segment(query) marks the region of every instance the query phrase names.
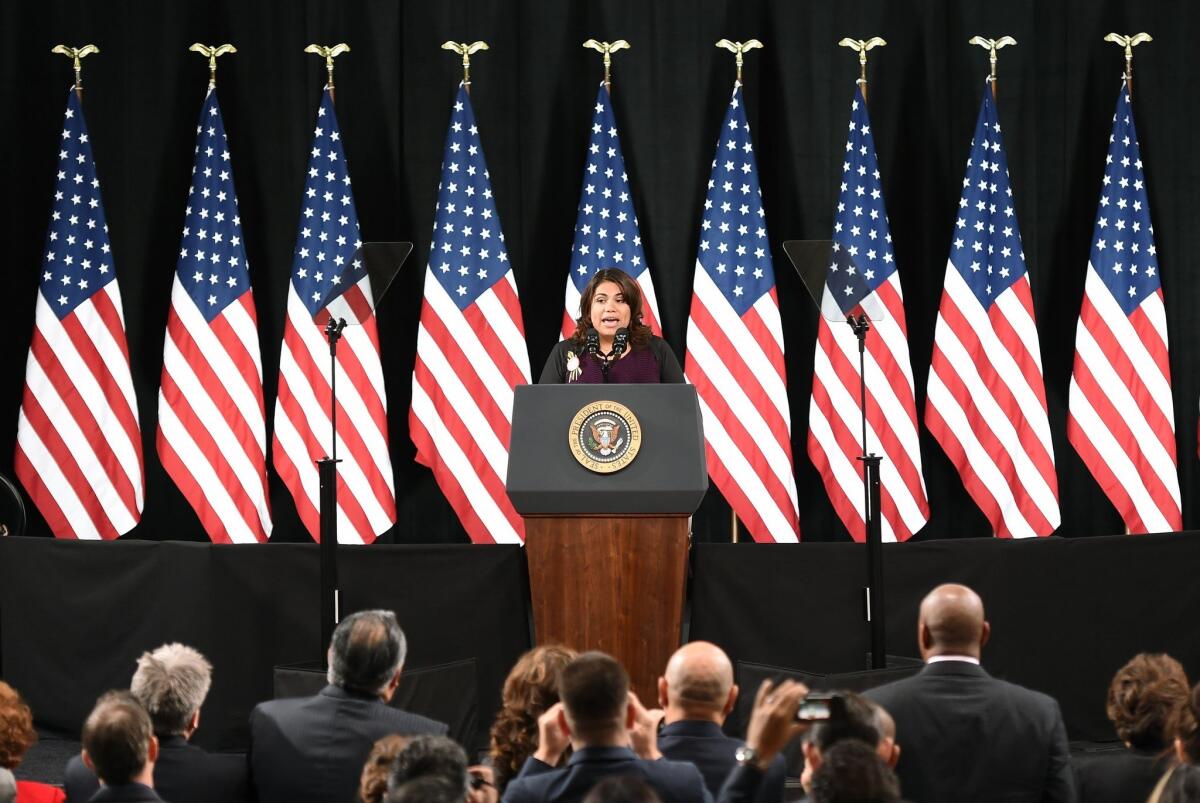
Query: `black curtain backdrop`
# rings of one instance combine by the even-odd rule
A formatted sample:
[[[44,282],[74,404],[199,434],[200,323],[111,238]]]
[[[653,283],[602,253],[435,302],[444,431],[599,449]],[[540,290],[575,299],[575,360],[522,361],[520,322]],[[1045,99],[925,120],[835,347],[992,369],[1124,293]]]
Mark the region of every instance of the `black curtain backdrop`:
[[[122,292],[146,457],[146,507],[134,538],[204,539],[199,523],[159,464],[154,445],[163,337],[207,65],[185,49],[194,41],[237,44],[239,53],[221,60],[218,79],[259,315],[269,430],[286,298],[307,154],[325,69],[303,46],[347,41],[354,50],[337,61],[338,109],[364,240],[414,240],[416,251],[379,311],[399,518],[386,542],[460,541],[466,538],[428,471],[415,463],[406,425],[418,313],[449,107],[461,72],[458,59],[438,49],[443,40],[487,40],[492,50],[474,57],[472,95],[520,295],[534,375],[555,343],[600,60],[582,40],[627,38],[633,48],[614,57],[614,103],[637,210],[668,339],[682,357],[704,189],[735,67],[715,40],[761,38],[767,47],[747,56],[745,82],[783,314],[802,530],[806,540],[846,540],[804,447],[816,322],[814,310],[778,246],[784,239],[829,237],[857,62],[836,40],[882,35],[890,44],[871,53],[871,114],[907,311],[918,411],[922,412],[934,327],[962,175],[987,71],[985,52],[966,43],[971,35],[1013,35],[1020,44],[1000,54],[999,110],[1038,316],[1066,536],[1121,532],[1121,522],[1064,437],[1074,336],[1109,130],[1123,63],[1119,48],[1102,42],[1104,33],[1149,31],[1156,40],[1137,49],[1135,107],[1166,294],[1185,527],[1196,527],[1197,282],[1188,266],[1200,247],[1200,201],[1190,80],[1200,67],[1194,39],[1200,8],[1181,0],[851,0],[436,0],[108,0],[17,1],[0,4],[0,235],[5,262],[0,288],[9,309],[0,387],[0,472],[9,474],[70,68],[48,50],[55,43],[96,43],[103,52],[85,61],[86,109]],[[932,516],[917,540],[990,534],[941,449],[922,429],[921,445]],[[306,540],[291,500],[272,471],[273,540]],[[728,539],[728,510],[714,490],[694,520],[698,540]],[[35,512],[30,533],[48,531]]]

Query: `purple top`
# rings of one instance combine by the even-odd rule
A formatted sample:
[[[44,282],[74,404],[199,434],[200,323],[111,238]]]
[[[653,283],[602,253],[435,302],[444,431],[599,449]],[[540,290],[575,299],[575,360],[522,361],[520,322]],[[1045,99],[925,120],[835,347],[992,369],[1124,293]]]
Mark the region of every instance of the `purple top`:
[[[568,383],[581,384],[601,384],[607,382],[613,384],[660,383],[660,365],[653,351],[649,348],[634,348],[634,349],[622,358],[610,363],[606,381],[601,367],[601,361],[592,355],[584,354],[579,361],[580,374],[574,379],[567,378]]]

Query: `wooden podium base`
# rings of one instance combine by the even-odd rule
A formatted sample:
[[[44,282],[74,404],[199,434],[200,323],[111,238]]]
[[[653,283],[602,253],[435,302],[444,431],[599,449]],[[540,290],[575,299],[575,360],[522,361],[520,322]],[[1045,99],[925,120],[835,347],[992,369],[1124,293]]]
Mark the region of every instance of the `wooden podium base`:
[[[526,546],[537,644],[560,643],[581,650],[601,650],[619,659],[629,672],[633,689],[648,708],[657,707],[656,682],[680,640],[688,551],[688,516],[577,516],[525,516]]]

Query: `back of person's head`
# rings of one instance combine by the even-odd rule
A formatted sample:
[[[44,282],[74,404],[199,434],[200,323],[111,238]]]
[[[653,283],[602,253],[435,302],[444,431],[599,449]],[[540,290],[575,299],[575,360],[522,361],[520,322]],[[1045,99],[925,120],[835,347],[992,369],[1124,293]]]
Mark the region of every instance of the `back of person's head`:
[[[594,786],[583,799],[583,803],[661,803],[661,799],[650,785],[644,780],[636,776],[624,775],[607,777]]]
[[[410,741],[410,737],[394,734],[383,737],[375,742],[366,760],[360,777],[359,796],[363,803],[381,803],[387,791],[393,765],[397,756]]]
[[[881,738],[878,715],[875,706],[865,698],[853,692],[841,691],[833,693],[842,698],[842,706],[836,715],[827,720],[818,721],[809,732],[807,740],[814,744],[823,754],[838,742],[849,739],[856,739],[874,748],[878,746]]]
[[[538,731],[537,720],[546,710],[559,701],[558,690],[558,672],[578,655],[573,649],[558,645],[542,645],[523,654],[511,670],[503,686],[502,707],[493,724],[490,736],[492,762],[496,772],[498,785],[502,788],[508,779],[516,775],[525,761],[537,749]]]
[[[595,650],[581,654],[562,669],[559,675],[558,687],[572,735],[583,741],[607,736],[623,728],[628,704],[629,676],[621,664],[609,655]]]
[[[1197,684],[1174,711],[1167,730],[1174,740],[1176,749],[1181,761],[1196,764],[1200,763],[1200,684]]]
[[[1106,711],[1120,739],[1135,749],[1149,751],[1160,751],[1170,746],[1171,739],[1167,731],[1168,722],[1175,711],[1186,702],[1188,695],[1187,679],[1182,666],[1177,660],[1166,654],[1138,654],[1116,672],[1107,690]]]
[[[1171,771],[1159,793],[1156,803],[1195,803],[1200,800],[1200,766],[1193,764],[1180,764]]]
[[[671,657],[659,682],[659,703],[668,709],[668,716],[672,718],[699,719],[722,721],[736,700],[737,691],[734,682],[732,663],[723,650],[710,642],[696,641],[679,648]]]
[[[443,779],[457,787],[461,799],[467,787],[468,779],[468,759],[464,749],[453,740],[444,736],[423,735],[412,739],[396,756],[388,784],[389,790],[394,790],[412,780],[424,777],[435,777]]]
[[[944,584],[936,587],[924,597],[919,608],[918,638],[923,657],[934,655],[965,655],[977,657],[988,638],[990,630],[985,618],[983,603],[978,594],[963,584]]]
[[[138,659],[137,668],[131,681],[130,690],[149,714],[155,733],[161,735],[177,735],[187,733],[192,727],[193,715],[199,711],[211,686],[212,667],[202,654],[190,647],[177,643],[169,643],[144,654]]]
[[[15,689],[0,680],[0,768],[11,770],[18,766],[31,745],[37,740],[37,734],[33,727],[33,720],[31,710]]]
[[[383,694],[403,664],[406,654],[406,640],[393,612],[384,610],[367,610],[352,614],[343,619],[334,630],[329,650],[328,682],[349,691],[372,695]]]
[[[82,746],[86,759],[99,778],[107,785],[117,785],[129,783],[142,772],[150,758],[151,744],[153,737],[152,726],[149,716],[135,697],[127,691],[110,691],[101,696],[85,722],[82,734]]]
[[[388,792],[383,803],[463,803],[465,794],[462,786],[454,784],[447,779],[439,776],[422,776],[405,782]]]
[[[813,803],[893,803],[900,799],[899,782],[894,772],[887,766],[870,745],[857,739],[847,739],[834,744],[823,756],[823,761],[813,774],[811,797]]]

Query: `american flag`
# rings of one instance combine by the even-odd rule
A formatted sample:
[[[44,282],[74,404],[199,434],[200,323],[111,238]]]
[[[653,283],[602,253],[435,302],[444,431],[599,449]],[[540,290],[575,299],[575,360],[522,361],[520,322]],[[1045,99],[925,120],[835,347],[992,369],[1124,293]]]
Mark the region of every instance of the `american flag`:
[[[799,535],[798,509],[791,450],[790,425],[782,331],[774,273],[752,142],[740,83],[735,83],[715,154],[705,203],[688,325],[685,375],[697,388],[703,419],[708,469],[711,477],[755,541],[798,541]]]
[[[409,424],[419,463],[428,466],[474,543],[520,543],[524,537],[523,522],[509,501],[505,488],[514,386],[530,383],[530,369],[517,290],[505,245],[480,138],[468,92],[460,84],[447,133],[419,325]]]
[[[572,251],[570,272],[566,287],[562,334],[565,339],[574,333],[582,291],[597,269],[610,267],[620,268],[637,281],[644,297],[643,321],[657,335],[662,335],[655,291],[644,253],[608,89],[601,83],[595,106]]]
[[[882,456],[880,471],[882,540],[906,540],[928,521],[929,509],[922,471],[903,296],[895,261],[868,112],[861,90],[857,89],[852,105],[833,235],[833,248],[822,308],[854,312],[878,310],[867,331],[865,362],[867,394],[867,450]],[[834,508],[854,540],[865,540],[863,505],[861,419],[858,340],[848,323],[819,319],[809,420],[808,454],[821,475]]]
[[[157,447],[163,466],[187,498],[213,542],[236,543],[266,541],[273,527],[267,498],[265,416],[257,322],[226,137],[215,89],[210,87],[200,115],[193,171],[167,326],[159,404]]]
[[[1085,292],[1076,333],[1076,353],[1069,394],[1068,438],[1121,516],[1129,533],[1174,531],[1182,528],[1167,331],[1162,287],[1129,91],[1123,82],[1115,114],[1085,284]]]
[[[1032,295],[1013,200],[997,111],[989,83],[985,91],[966,170],[936,329],[924,422],[955,465],[969,494],[986,515],[996,536],[1017,538],[1048,535],[1060,525],[1057,483]]]
[[[348,171],[331,95],[327,87],[318,109],[287,304],[274,427],[273,463],[294,499],[302,520],[314,539],[319,538],[319,478],[315,461],[330,453],[330,376],[329,347],[322,328],[314,319],[327,305],[345,303],[356,309],[363,305],[363,296],[369,293],[366,271],[354,255],[361,242]],[[386,415],[386,394],[379,356],[379,343],[374,316],[366,315],[362,324],[347,326],[338,345],[337,417],[338,493],[338,542],[370,542],[395,523],[396,515]]]
[[[137,525],[143,507],[144,473],[137,403],[132,383],[120,295],[90,142],[79,98],[73,89],[69,94],[61,138],[55,194],[44,255],[22,403],[19,413],[15,466],[17,475],[57,538],[114,539]]]

